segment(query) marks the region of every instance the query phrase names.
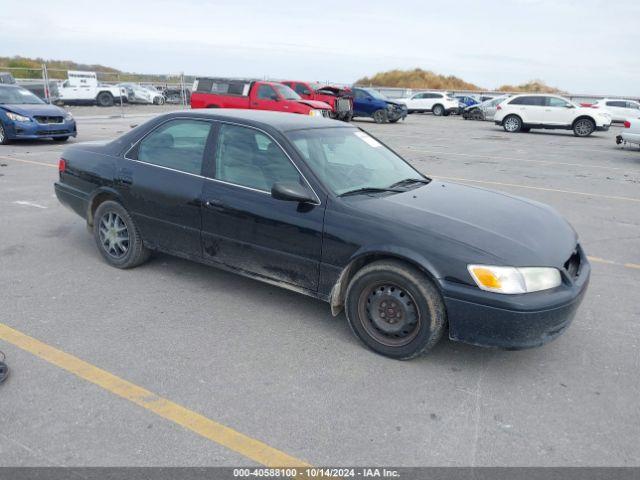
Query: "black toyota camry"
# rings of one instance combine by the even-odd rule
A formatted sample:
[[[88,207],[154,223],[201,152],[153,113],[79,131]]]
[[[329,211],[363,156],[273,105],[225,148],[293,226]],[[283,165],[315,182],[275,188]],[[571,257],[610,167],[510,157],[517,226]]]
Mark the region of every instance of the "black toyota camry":
[[[64,152],[55,189],[58,199],[88,221],[101,256],[116,268],[132,268],[146,261],[151,251],[160,251],[223,268],[327,301],[336,316],[343,308],[352,331],[371,349],[389,357],[407,359],[431,349],[446,331],[451,339],[484,346],[519,348],[539,346],[563,332],[572,320],[587,288],[591,269],[574,230],[557,212],[543,204],[499,192],[426,178],[376,138],[346,123],[277,112],[241,110],[181,111],[158,116],[111,142],[73,145]]]

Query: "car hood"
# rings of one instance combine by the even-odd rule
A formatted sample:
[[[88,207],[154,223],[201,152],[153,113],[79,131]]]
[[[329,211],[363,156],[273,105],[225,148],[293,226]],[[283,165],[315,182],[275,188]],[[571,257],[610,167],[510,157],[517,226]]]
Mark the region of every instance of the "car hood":
[[[399,106],[406,106],[406,104],[402,101],[401,100],[403,99],[395,100],[386,99],[385,102],[388,104]]]
[[[331,106],[324,102],[320,101],[302,99],[298,100],[297,101],[297,102],[311,107],[315,109],[331,109]]]
[[[20,104],[1,104],[0,108],[21,115],[28,116],[32,116],[36,115],[41,116],[65,116],[66,111],[56,106],[48,104],[34,104],[30,105]]]
[[[563,217],[547,205],[508,194],[471,186],[434,180],[427,185],[398,194],[372,197],[360,203],[360,207],[365,209],[375,216],[393,219],[419,234],[424,231],[425,237],[432,236],[444,237],[453,242],[466,244],[474,250],[483,252],[504,265],[519,266],[553,266],[561,269],[577,245],[577,234]]]

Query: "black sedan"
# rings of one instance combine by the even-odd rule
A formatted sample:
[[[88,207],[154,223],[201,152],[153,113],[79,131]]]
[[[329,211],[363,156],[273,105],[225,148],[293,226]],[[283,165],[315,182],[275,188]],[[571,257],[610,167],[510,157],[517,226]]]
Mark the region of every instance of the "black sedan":
[[[354,333],[371,349],[389,357],[407,359],[431,349],[447,329],[451,339],[479,345],[512,348],[536,347],[559,335],[569,325],[586,291],[591,268],[571,226],[550,207],[514,196],[425,177],[377,139],[351,125],[327,119],[264,111],[206,110],[171,113],[159,116],[109,143],[78,144],[64,151],[55,188],[58,199],[88,221],[101,256],[116,268],[132,268],[147,260],[151,251],[160,251],[222,268],[328,301],[335,316],[343,309]]]

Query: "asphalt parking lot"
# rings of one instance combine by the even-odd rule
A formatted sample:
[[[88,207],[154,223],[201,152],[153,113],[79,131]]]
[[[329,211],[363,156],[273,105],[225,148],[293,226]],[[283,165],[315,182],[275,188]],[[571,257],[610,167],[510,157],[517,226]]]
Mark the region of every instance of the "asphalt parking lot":
[[[429,176],[508,192],[548,203],[566,216],[576,229],[593,266],[591,286],[571,328],[557,340],[541,348],[521,351],[488,350],[443,340],[430,355],[408,362],[394,361],[367,351],[350,332],[343,314],[333,319],[327,304],[265,284],[164,255],[128,272],[104,264],[81,219],[58,204],[53,192],[57,162],[65,145],[37,141],[0,147],[0,348],[7,356],[12,375],[0,388],[0,466],[215,466],[256,465],[269,448],[314,465],[475,466],[640,466],[640,378],[640,150],[616,147],[614,139],[620,127],[582,139],[569,132],[538,131],[509,135],[491,123],[415,114],[399,124],[355,123],[393,147]],[[127,108],[128,118],[96,118],[119,113],[119,109],[74,109],[81,135],[68,143],[113,138],[146,118],[139,116],[176,107]],[[56,348],[88,363],[79,366],[52,351]],[[130,391],[108,375],[131,382]],[[14,329],[41,343],[12,334]],[[266,444],[252,443],[234,431]]]

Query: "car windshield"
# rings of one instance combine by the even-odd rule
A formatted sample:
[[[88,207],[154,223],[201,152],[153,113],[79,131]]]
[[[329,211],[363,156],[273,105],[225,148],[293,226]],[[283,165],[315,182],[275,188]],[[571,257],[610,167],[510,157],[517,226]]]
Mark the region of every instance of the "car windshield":
[[[302,98],[293,90],[289,87],[285,85],[274,85],[274,87],[283,98],[289,100],[298,100]]]
[[[43,104],[45,102],[31,92],[21,87],[0,87],[0,104]]]
[[[292,131],[287,135],[310,167],[326,186],[337,195],[362,189],[394,189],[401,183],[420,185],[429,181],[402,159],[374,138],[356,128],[321,128]]]
[[[368,88],[364,88],[366,89],[361,89],[366,92],[373,97],[380,100],[387,100],[387,97],[383,94],[376,90]]]

